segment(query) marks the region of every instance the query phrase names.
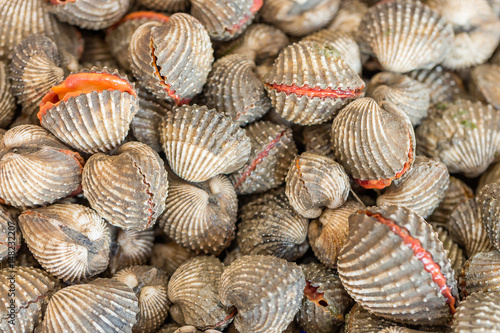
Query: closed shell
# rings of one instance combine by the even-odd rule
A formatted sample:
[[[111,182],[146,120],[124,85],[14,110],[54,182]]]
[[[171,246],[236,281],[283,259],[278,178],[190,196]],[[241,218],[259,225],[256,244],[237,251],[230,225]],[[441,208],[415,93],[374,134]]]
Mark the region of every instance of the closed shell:
[[[331,143],[331,131],[332,123],[323,123],[323,124],[304,127],[302,133],[303,139],[303,143],[305,147],[305,151],[326,156],[327,157],[333,158],[333,153]]]
[[[169,12],[179,12],[184,11],[188,8],[190,3],[189,0],[136,0],[136,2],[142,6],[152,10],[162,11]]]
[[[432,215],[427,219],[432,225],[438,225],[448,229],[449,218],[454,209],[462,202],[474,197],[472,189],[462,181],[454,177],[449,177],[449,185],[442,200],[439,205],[434,211]]]
[[[7,75],[8,73],[8,67],[4,61],[0,61],[0,127],[4,128],[9,125],[14,116],[16,108],[16,102],[14,97],[11,92],[11,85]]]
[[[463,250],[459,247],[457,243],[453,241],[447,230],[441,227],[436,227],[438,228],[434,228],[438,235],[439,240],[443,243],[443,246],[447,253],[447,255],[451,262],[452,266],[455,271],[455,275],[457,278],[461,275],[462,267],[466,260]]]
[[[368,4],[367,4],[361,0],[353,0],[349,1],[342,1],[339,9],[337,14],[330,24],[328,25],[328,29],[333,30],[340,30],[349,33],[354,34],[358,33],[359,24],[364,16],[368,10]]]
[[[195,253],[179,245],[175,241],[170,241],[164,244],[158,243],[153,246],[150,261],[151,265],[160,268],[166,272],[168,276],[171,276],[179,266],[195,255]]]
[[[500,293],[496,292],[489,292],[487,293],[475,293],[466,298],[461,304],[454,318],[452,329],[454,333],[483,332],[495,332],[500,326],[500,319],[498,314],[500,310]]]
[[[83,34],[84,42],[84,49],[80,61],[82,68],[89,68],[96,67],[100,68],[104,67],[113,68],[119,68],[118,64],[115,59],[111,53],[110,46],[105,40],[101,34],[93,32],[87,32]]]
[[[126,267],[136,265],[142,265],[146,264],[152,251],[155,236],[152,228],[143,231],[125,230],[116,227],[112,229],[112,241],[111,245],[109,269],[112,275],[113,274]]]
[[[454,27],[469,30],[473,27],[485,22],[496,19],[494,13],[490,5],[488,0],[471,0],[466,2],[458,0],[426,0],[425,3],[436,10],[441,13],[446,20],[453,24]]]
[[[381,330],[385,328],[389,328],[394,326],[396,324],[393,322],[376,316],[372,314],[366,310],[360,305],[356,303],[351,309],[349,313],[346,316],[345,324],[344,329],[345,333],[377,333]]]
[[[8,240],[8,242],[4,241],[0,242],[0,262],[9,257],[7,256],[15,256],[15,255],[21,247],[21,232],[17,222],[6,208],[0,205],[0,239],[4,240]]]
[[[219,294],[221,302],[226,306],[236,306],[235,327],[241,333],[278,333],[283,331],[293,320],[300,307],[305,285],[305,277],[300,267],[295,264],[282,259],[271,256],[254,255],[241,257],[235,261],[224,270],[219,283]]]
[[[458,95],[466,93],[465,92],[462,81],[457,75],[450,71],[447,71],[438,65],[432,69],[422,69],[413,71],[406,74],[411,78],[423,83],[428,89],[430,94],[430,103],[439,105],[439,103],[452,102]]]
[[[494,184],[489,184],[483,187],[479,193],[477,202],[480,208],[482,222],[487,232],[492,245],[498,250],[500,251],[500,183],[492,183]]]
[[[476,292],[500,291],[500,252],[496,251],[492,251],[488,252],[483,252],[475,255],[468,259],[463,266],[460,286],[463,293],[466,296]]]
[[[495,162],[497,163],[492,164],[490,168],[485,172],[484,172],[479,181],[479,183],[477,189],[478,193],[485,185],[492,183],[500,183],[500,162]]]
[[[478,66],[473,69],[471,75],[472,80],[476,88],[476,93],[484,100],[495,107],[498,111],[500,108],[500,90],[499,86],[500,80],[500,65],[486,64]]]

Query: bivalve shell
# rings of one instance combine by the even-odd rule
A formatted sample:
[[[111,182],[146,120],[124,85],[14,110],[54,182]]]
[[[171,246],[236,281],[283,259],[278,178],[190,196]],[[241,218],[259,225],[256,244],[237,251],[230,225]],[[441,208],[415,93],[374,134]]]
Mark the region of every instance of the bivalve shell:
[[[151,265],[160,268],[166,272],[168,276],[172,275],[178,267],[195,255],[195,253],[179,245],[175,241],[170,241],[164,244],[158,243],[153,246],[150,261]]]
[[[125,230],[115,227],[112,230],[112,240],[110,254],[110,260],[109,267],[111,274],[115,274],[118,271],[126,267],[136,265],[142,265],[146,264],[152,251],[155,236],[152,228],[143,231]]]
[[[443,246],[447,253],[447,255],[450,260],[453,267],[455,271],[455,275],[458,279],[461,273],[463,265],[466,260],[465,255],[460,247],[453,240],[449,234],[447,230],[441,227],[436,227],[434,228],[438,235],[439,239],[443,244]]]
[[[190,4],[190,0],[136,0],[136,2],[142,6],[152,10],[163,11],[171,13],[180,12],[184,11],[188,8]]]
[[[471,0],[467,1],[453,0],[425,0],[425,3],[429,6],[435,9],[448,21],[456,28],[461,28],[467,30],[486,22],[496,19],[496,18],[488,0]]]
[[[368,4],[361,0],[351,0],[349,1],[342,1],[340,4],[340,8],[337,14],[330,24],[328,25],[328,29],[333,30],[339,30],[343,31],[347,33],[356,34],[358,33],[359,25],[364,16],[368,10]]]
[[[430,103],[439,105],[439,103],[452,102],[456,97],[465,93],[462,81],[457,75],[450,71],[444,70],[442,66],[437,66],[430,70],[426,69],[416,70],[406,74],[410,77],[422,83],[428,88],[430,95]]]
[[[481,189],[478,196],[478,205],[480,206],[482,222],[487,232],[492,245],[498,250],[500,251],[500,183],[495,183],[491,184],[488,184]]]
[[[477,192],[479,192],[485,185],[493,183],[500,183],[500,162],[496,162],[495,164],[492,164],[490,168],[485,172],[484,172],[479,181],[479,183],[477,187]]]
[[[393,327],[395,323],[380,317],[375,316],[366,310],[360,305],[356,303],[349,312],[346,316],[344,329],[345,333],[377,333],[381,330],[387,328]]]
[[[11,92],[11,85],[7,75],[8,73],[8,68],[5,62],[0,61],[0,128],[4,128],[8,126],[13,119],[16,109],[16,101],[14,97]]]
[[[0,242],[0,262],[10,257],[9,264],[15,257],[15,255],[21,247],[21,240],[22,240],[20,228],[18,226],[17,220],[13,218],[8,210],[2,206],[0,206],[0,239],[9,241],[5,242],[5,241]]]
[[[96,67],[100,68],[104,67],[113,68],[119,68],[118,64],[115,59],[111,53],[110,46],[105,40],[101,34],[93,32],[87,32],[83,35],[84,41],[84,49],[80,61],[82,68],[89,68]]]
[[[487,64],[483,64],[474,68],[471,74],[471,78],[474,84],[477,94],[484,100],[493,106],[498,110],[500,110],[500,65]]]
[[[323,155],[327,157],[334,158],[331,143],[331,131],[332,123],[324,123],[323,124],[304,127],[302,131],[303,140],[302,141],[305,147],[305,151],[311,153]]]
[[[483,332],[488,332],[495,333],[500,325],[500,319],[499,315],[500,309],[500,292],[489,292],[487,293],[475,293],[466,298],[460,305],[453,321],[453,332],[456,333]]]
[[[492,251],[490,252],[484,252],[476,254],[467,260],[464,265],[462,271],[460,287],[462,292],[466,296],[476,292],[484,292],[493,291],[500,292],[500,252],[496,251]]]

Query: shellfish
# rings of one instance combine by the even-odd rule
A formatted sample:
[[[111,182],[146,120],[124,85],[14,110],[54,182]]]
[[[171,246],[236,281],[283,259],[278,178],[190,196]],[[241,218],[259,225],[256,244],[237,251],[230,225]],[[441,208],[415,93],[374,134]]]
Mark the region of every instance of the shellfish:
[[[10,256],[12,262],[13,257],[18,251],[21,247],[21,233],[17,221],[13,218],[8,210],[2,206],[0,206],[0,239],[3,241],[0,241],[0,262],[6,259]]]
[[[476,93],[479,97],[487,102],[493,106],[498,110],[500,110],[500,90],[499,86],[500,78],[500,65],[487,64],[483,64],[474,68],[471,74],[471,78],[473,82],[475,87]]]
[[[447,230],[441,227],[435,227],[433,226],[438,235],[439,240],[443,243],[443,246],[447,253],[447,255],[451,262],[452,266],[455,271],[455,275],[458,279],[461,273],[462,267],[466,260],[465,256],[462,250],[458,245],[458,244],[453,241]]]
[[[195,255],[195,253],[179,245],[175,241],[170,241],[164,244],[158,243],[153,246],[150,261],[151,265],[160,268],[166,272],[168,276],[171,276],[179,266]]]
[[[463,266],[460,287],[465,296],[469,295],[476,292],[486,292],[493,291],[500,292],[500,252],[496,251],[492,251],[488,252],[482,252],[475,255],[468,259]]]
[[[87,32],[83,34],[84,42],[84,49],[80,60],[82,68],[90,68],[94,67],[101,68],[105,67],[112,68],[119,68],[118,64],[115,59],[111,53],[110,46],[100,34],[96,33]]]
[[[497,163],[492,164],[490,168],[485,172],[482,175],[479,181],[477,188],[478,193],[485,185],[492,183],[500,183],[500,162],[495,162]]]
[[[145,265],[152,251],[154,241],[154,233],[153,229],[149,229],[142,231],[128,230],[124,230],[116,227],[112,227],[112,240],[110,248],[110,258],[109,267],[111,274],[115,274],[118,271],[126,267],[136,265]]]
[[[453,332],[459,333],[476,332],[494,332],[500,325],[500,319],[498,314],[500,311],[500,293],[496,292],[490,292],[486,293],[474,293],[465,299],[460,305],[454,318],[453,325]]]
[[[364,16],[368,10],[368,5],[361,0],[352,0],[350,1],[343,1],[340,3],[340,7],[335,17],[328,26],[328,29],[333,30],[339,30],[348,33],[354,34],[358,33],[359,24]]]
[[[481,189],[478,196],[478,205],[480,206],[482,222],[487,232],[492,245],[498,250],[500,251],[500,183],[495,183],[491,184],[488,184]]]
[[[190,4],[190,0],[136,0],[137,3],[146,8],[159,11],[172,12],[170,13],[176,12],[180,12],[184,11],[188,8]]]
[[[366,310],[360,305],[356,303],[352,308],[345,318],[345,333],[377,333],[383,329],[393,327],[395,323],[380,317],[375,316]]]
[[[5,62],[0,61],[0,128],[4,128],[9,125],[13,118],[15,113],[16,107],[16,102],[14,97],[11,92],[11,85],[9,80],[7,76],[8,68]]]
[[[333,158],[333,153],[331,144],[330,140],[332,123],[323,123],[323,124],[304,127],[302,131],[303,140],[302,141],[305,147],[305,151],[311,153],[323,155],[327,157]]]
[[[428,219],[429,223],[435,226],[437,225],[448,229],[448,224],[449,218],[456,206],[462,202],[474,197],[472,189],[462,181],[454,177],[449,177],[449,185],[442,200],[439,205]]]

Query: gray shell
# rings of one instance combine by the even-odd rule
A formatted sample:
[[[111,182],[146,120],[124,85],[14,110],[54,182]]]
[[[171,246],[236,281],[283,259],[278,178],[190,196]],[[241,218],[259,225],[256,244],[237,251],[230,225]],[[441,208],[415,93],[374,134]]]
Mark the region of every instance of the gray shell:
[[[500,325],[500,319],[499,315],[500,309],[500,293],[496,292],[489,292],[487,293],[475,293],[466,298],[460,305],[454,318],[453,327],[453,332],[456,333],[483,332],[490,332],[495,333]]]
[[[484,64],[474,68],[471,73],[471,78],[474,84],[475,88],[474,93],[487,102],[492,105],[498,110],[500,109],[500,65],[488,64]]]
[[[476,292],[500,291],[500,251],[491,251],[489,252],[482,252],[475,255],[468,259],[465,263],[462,270],[460,285],[462,293],[466,296]]]
[[[179,245],[173,241],[168,241],[166,244],[158,243],[153,246],[150,261],[151,265],[160,268],[166,272],[168,276],[171,276],[179,266],[195,255],[195,253]]]
[[[13,119],[16,109],[16,101],[14,97],[11,92],[11,84],[9,79],[7,75],[8,73],[8,67],[4,61],[0,61],[0,128],[4,128],[8,126]]]
[[[491,184],[488,184],[481,189],[478,196],[478,205],[480,206],[482,222],[487,232],[492,245],[498,250],[500,251],[500,183],[495,183]]]
[[[114,274],[118,271],[126,267],[136,265],[142,265],[146,264],[151,253],[155,236],[152,228],[142,231],[128,230],[124,230],[117,227],[112,227],[112,241],[111,245],[109,269],[111,274]]]
[[[455,271],[455,275],[457,278],[461,275],[462,267],[466,260],[465,255],[462,249],[458,245],[458,244],[454,242],[447,230],[441,227],[434,228],[438,235],[439,240],[443,243],[443,246],[447,253],[447,255],[451,262],[452,266]]]
[[[323,124],[304,127],[302,132],[303,140],[302,140],[305,147],[305,151],[326,156],[332,158],[334,154],[333,153],[331,144],[330,140],[331,136],[331,131],[332,123],[323,123]]]
[[[430,95],[430,103],[433,104],[452,102],[456,97],[465,93],[462,81],[456,74],[450,71],[447,71],[440,66],[437,66],[429,70],[426,69],[416,70],[407,74],[410,78],[414,79],[424,84],[428,88]]]

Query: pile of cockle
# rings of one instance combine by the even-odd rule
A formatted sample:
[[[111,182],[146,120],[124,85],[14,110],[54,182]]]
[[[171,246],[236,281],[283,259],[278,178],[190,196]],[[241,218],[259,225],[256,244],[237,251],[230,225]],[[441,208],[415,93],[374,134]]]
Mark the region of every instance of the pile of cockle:
[[[136,332],[347,333],[370,332],[500,332],[500,51],[500,0],[0,0],[0,260],[0,332]]]

